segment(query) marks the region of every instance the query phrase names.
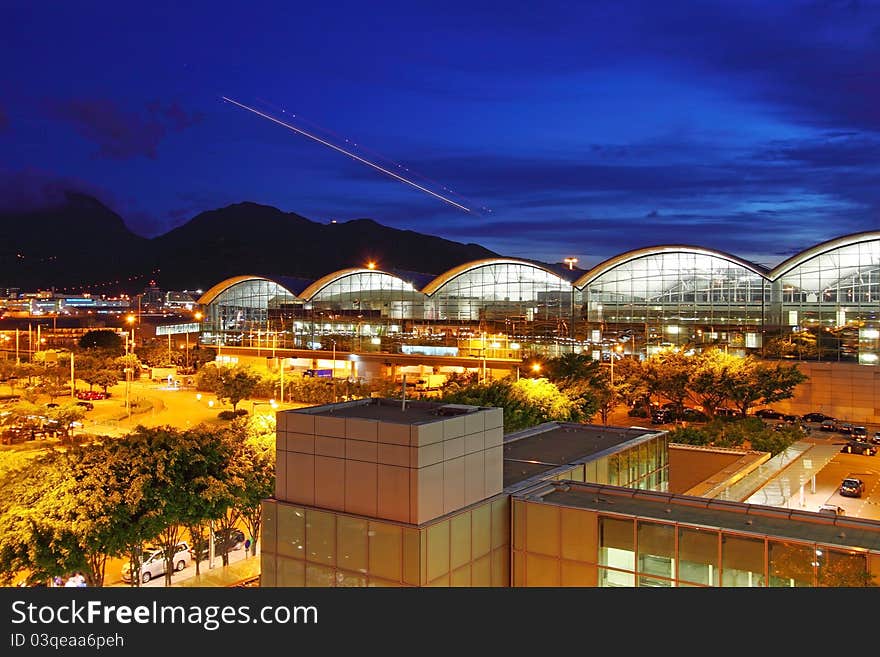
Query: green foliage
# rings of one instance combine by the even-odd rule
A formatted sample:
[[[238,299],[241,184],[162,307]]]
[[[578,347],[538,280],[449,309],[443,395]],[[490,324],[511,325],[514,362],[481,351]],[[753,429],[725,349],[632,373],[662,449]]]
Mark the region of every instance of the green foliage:
[[[631,406],[644,406],[653,398],[671,401],[676,405],[679,415],[687,400],[699,406],[712,418],[719,407],[736,407],[744,417],[750,408],[759,404],[768,404],[793,397],[796,386],[808,379],[795,364],[769,363],[760,362],[750,356],[744,358],[731,355],[717,349],[710,349],[698,354],[690,355],[682,351],[669,350],[656,354],[642,363],[630,362],[624,368],[622,360],[619,370],[621,380],[618,390]]]
[[[124,341],[115,331],[104,329],[87,331],[80,339],[78,345],[81,349],[90,350],[101,350],[116,354],[121,354],[124,350]]]
[[[753,433],[749,438],[752,449],[769,452],[773,455],[779,454],[789,447],[795,442],[801,439],[802,435],[797,427],[792,427],[784,426],[779,430],[774,430],[769,428],[765,428],[761,431]]]
[[[668,439],[670,443],[674,443],[701,446],[707,446],[711,444],[711,440],[709,435],[700,429],[693,427],[678,427],[668,431]]]
[[[579,421],[581,417],[577,406],[546,379],[524,379],[514,382],[504,380],[485,383],[473,383],[462,386],[446,386],[442,391],[440,401],[447,403],[453,403],[503,408],[505,432],[511,432],[553,420],[558,421]]]
[[[220,384],[216,392],[219,399],[228,401],[232,406],[235,411],[237,406],[242,400],[250,398],[260,380],[259,376],[244,369],[235,369],[221,373]]]

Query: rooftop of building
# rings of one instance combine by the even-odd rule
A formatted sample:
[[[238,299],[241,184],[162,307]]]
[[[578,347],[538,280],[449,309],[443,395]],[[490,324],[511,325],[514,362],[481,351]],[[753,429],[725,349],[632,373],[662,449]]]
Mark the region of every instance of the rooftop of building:
[[[556,422],[549,422],[507,435],[504,440],[504,489],[523,484],[533,478],[563,466],[572,465],[597,458],[620,449],[622,445],[651,438],[666,432],[640,428]]]
[[[544,482],[519,493],[514,497],[566,507],[585,509],[608,514],[617,514],[677,523],[761,536],[767,535],[780,538],[880,551],[880,521],[843,516],[832,516],[801,510],[742,503],[603,485],[565,481],[561,482]]]
[[[292,410],[288,412],[333,417],[342,417],[374,420],[382,422],[411,425],[442,421],[450,417],[467,414],[487,409],[483,407],[424,401],[406,400],[405,405],[401,399],[381,398],[370,398]]]

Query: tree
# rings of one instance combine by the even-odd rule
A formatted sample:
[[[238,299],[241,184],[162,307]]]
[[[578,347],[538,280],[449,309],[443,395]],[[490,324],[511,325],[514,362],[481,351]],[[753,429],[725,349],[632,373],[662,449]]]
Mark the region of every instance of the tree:
[[[77,404],[71,402],[67,402],[57,407],[47,409],[46,414],[49,420],[55,423],[61,433],[61,439],[62,443],[70,441],[71,436],[70,432],[75,423],[81,421],[85,416],[85,409]]]
[[[743,416],[747,415],[749,408],[758,403],[763,404],[769,404],[793,397],[795,387],[809,378],[799,370],[797,365],[759,363],[748,357],[735,383],[729,391],[729,397],[732,403],[737,406]]]
[[[120,355],[124,350],[124,340],[113,330],[102,329],[87,331],[80,339],[78,344],[81,349],[90,350],[102,350]]]
[[[446,386],[441,392],[440,402],[503,408],[503,427],[507,433],[553,420],[558,421],[578,421],[580,417],[577,408],[556,386],[545,379],[521,379],[515,382],[506,379],[485,383],[473,383],[462,386]]]
[[[710,418],[714,417],[717,409],[730,399],[736,387],[748,379],[753,361],[729,354],[721,350],[713,348],[692,357],[692,371],[687,386],[689,398],[703,410]]]
[[[783,427],[777,430],[766,427],[759,431],[750,434],[749,441],[752,449],[768,452],[774,455],[778,454],[789,448],[792,444],[801,438],[800,430],[795,427],[781,426]]]
[[[243,369],[234,369],[234,370],[222,373],[220,379],[220,384],[216,392],[217,396],[222,400],[228,400],[235,411],[239,402],[250,397],[260,381],[260,377]]]
[[[232,505],[232,496],[226,483],[226,470],[233,451],[232,443],[227,432],[213,430],[202,424],[192,429],[181,431],[169,426],[150,428],[138,427],[138,431],[148,439],[159,466],[155,471],[153,489],[156,505],[161,511],[162,524],[157,539],[157,546],[163,550],[166,563],[165,582],[170,586],[173,569],[173,558],[184,527],[206,519],[221,519],[223,511]]]
[[[260,416],[237,421],[233,429],[244,434],[238,442],[230,467],[231,476],[237,483],[235,507],[245,524],[251,538],[250,549],[252,555],[256,555],[256,544],[260,534],[262,515],[262,500],[274,495],[276,455],[275,444],[275,417]]]
[[[645,380],[652,395],[659,395],[671,401],[675,406],[677,416],[681,415],[685,400],[688,396],[688,386],[692,370],[692,359],[681,351],[671,350],[666,350],[654,355],[644,362],[644,374]]]
[[[118,384],[119,376],[118,370],[107,368],[105,369],[92,370],[82,373],[79,378],[88,384],[90,389],[94,386],[98,386],[106,393],[108,387]]]

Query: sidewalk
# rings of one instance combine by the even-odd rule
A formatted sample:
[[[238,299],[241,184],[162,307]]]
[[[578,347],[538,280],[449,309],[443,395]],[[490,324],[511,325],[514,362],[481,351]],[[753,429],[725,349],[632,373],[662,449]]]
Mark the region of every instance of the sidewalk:
[[[260,555],[255,555],[224,567],[217,567],[203,571],[197,576],[193,576],[178,582],[173,582],[171,586],[194,587],[226,587],[235,586],[243,582],[251,580],[260,575]]]

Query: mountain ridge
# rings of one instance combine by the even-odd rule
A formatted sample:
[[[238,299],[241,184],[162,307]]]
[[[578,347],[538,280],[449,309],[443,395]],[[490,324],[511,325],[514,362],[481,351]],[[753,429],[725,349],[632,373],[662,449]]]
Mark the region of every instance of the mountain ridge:
[[[0,211],[0,228],[6,229],[6,240],[0,240],[0,287],[16,287],[26,291],[51,288],[90,291],[94,293],[140,292],[153,279],[161,289],[205,289],[226,278],[245,273],[315,279],[333,271],[375,262],[379,269],[409,271],[435,275],[468,261],[501,256],[475,243],[465,244],[410,230],[392,228],[365,217],[342,222],[318,223],[298,214],[251,201],[243,201],[199,213],[166,233],[148,239],[129,230],[123,218],[91,195],[69,191],[60,206],[38,209]]]

